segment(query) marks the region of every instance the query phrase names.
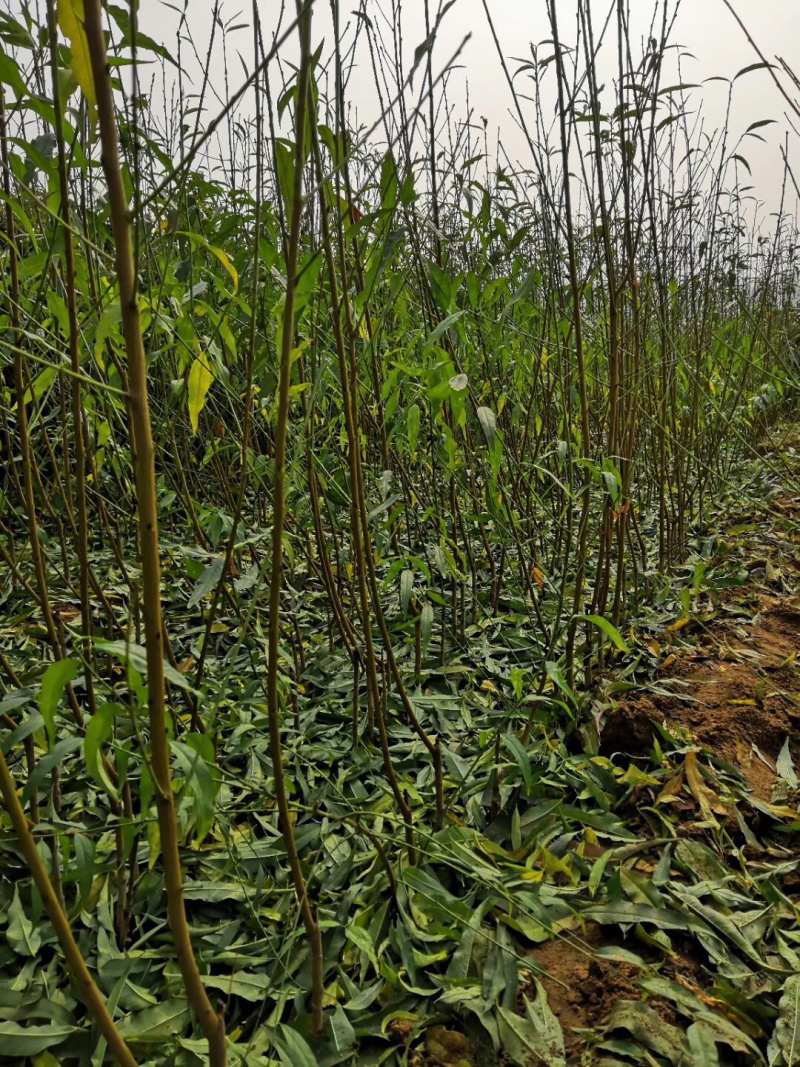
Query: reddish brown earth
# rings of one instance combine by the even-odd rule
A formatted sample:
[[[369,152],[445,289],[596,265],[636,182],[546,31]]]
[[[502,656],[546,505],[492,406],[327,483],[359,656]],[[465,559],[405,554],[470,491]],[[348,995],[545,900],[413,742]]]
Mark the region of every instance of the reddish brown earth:
[[[606,1024],[617,1001],[625,999],[640,1000],[642,993],[636,983],[643,975],[640,969],[627,963],[596,958],[592,951],[609,944],[608,932],[596,923],[588,923],[584,934],[580,938],[562,939],[544,944],[532,952],[532,958],[547,973],[539,978],[547,993],[549,1005],[561,1023],[568,1057],[576,1055],[585,1047],[586,1036],[584,1031]],[[665,1022],[674,1023],[674,1014],[668,1004],[656,997],[647,1002],[657,1010]]]
[[[623,702],[607,716],[601,735],[604,752],[644,753],[651,748],[656,722],[672,730],[685,731],[696,741],[739,769],[747,780],[750,789],[760,799],[769,801],[775,777],[775,761],[786,739],[796,737],[800,723],[800,705],[795,698],[800,660],[800,612],[776,597],[761,595],[751,624],[717,622],[698,635],[692,647],[660,673],[662,678],[677,679],[683,685],[673,687],[675,696],[652,693],[634,700]]]
[[[749,571],[753,584],[722,596],[707,619],[677,632],[659,635],[662,665],[655,683],[662,693],[649,691],[619,703],[601,721],[601,751],[605,754],[644,755],[650,752],[659,726],[665,726],[674,736],[705,749],[736,767],[744,777],[748,790],[760,800],[770,802],[776,781],[775,763],[787,736],[797,769],[800,764],[800,656],[800,596],[789,593],[800,573],[800,541],[795,524],[800,513],[796,500],[774,500],[771,511],[776,523],[760,542],[761,531],[755,534]],[[541,978],[551,1006],[562,1026],[569,1063],[579,1063],[589,1030],[604,1025],[618,1000],[641,1000],[642,992],[635,982],[643,976],[637,967],[593,956],[598,947],[609,944],[610,929],[590,924],[580,941],[566,937],[538,947],[532,955],[548,976]],[[659,973],[702,994],[711,980],[689,942]],[[667,1024],[676,1022],[671,1005],[652,997],[647,1001]],[[763,521],[764,516],[751,515],[742,520]],[[781,561],[777,573],[769,559]],[[678,832],[693,832],[689,823]],[[641,946],[631,946],[642,956]]]

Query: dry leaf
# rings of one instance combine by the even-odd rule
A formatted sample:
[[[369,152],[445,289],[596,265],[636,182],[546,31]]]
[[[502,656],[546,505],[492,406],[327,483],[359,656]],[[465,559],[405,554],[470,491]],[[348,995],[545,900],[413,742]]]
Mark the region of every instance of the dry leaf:
[[[685,761],[685,769],[688,785],[705,818],[716,824],[715,814],[727,815],[727,810],[717,794],[704,783],[697,762],[697,749],[687,754]]]
[[[196,660],[192,655],[188,655],[179,662],[177,666],[179,673],[185,676],[196,666]]]
[[[655,801],[656,804],[680,795],[683,785],[683,770],[681,769],[678,773],[671,778],[664,786]]]

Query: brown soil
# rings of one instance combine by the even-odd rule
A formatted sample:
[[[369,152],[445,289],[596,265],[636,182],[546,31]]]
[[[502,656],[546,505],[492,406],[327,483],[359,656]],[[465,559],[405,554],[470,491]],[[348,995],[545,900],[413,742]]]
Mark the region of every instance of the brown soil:
[[[775,762],[788,736],[797,768],[800,772],[800,741],[796,745],[800,716],[800,594],[789,594],[800,572],[800,540],[796,529],[780,520],[800,515],[797,500],[777,497],[771,503],[772,514],[779,519],[761,542],[756,534],[757,551],[768,554],[751,560],[749,594],[740,587],[728,589],[714,605],[715,613],[686,631],[659,635],[663,664],[656,685],[662,692],[648,691],[614,707],[600,723],[601,754],[647,755],[661,726],[681,739],[701,745],[740,770],[753,796],[769,802],[776,782]],[[586,1049],[589,1032],[606,1024],[617,1001],[642,999],[641,970],[633,965],[596,957],[597,949],[615,943],[611,929],[590,923],[580,939],[566,936],[535,948],[531,957],[547,974],[539,977],[563,1029],[569,1064],[579,1064]],[[695,941],[673,939],[673,954],[666,960],[636,942],[617,940],[648,962],[659,961],[658,974],[700,994],[713,980],[704,967],[705,955]],[[651,996],[647,1001],[666,1024],[680,1024],[670,1003]],[[523,982],[522,995],[533,995],[533,981]],[[693,823],[687,822],[678,832],[692,833]],[[762,513],[737,519],[763,521]],[[687,797],[686,809],[695,812],[694,800]],[[793,888],[787,880],[783,886],[785,893]]]
[[[790,695],[797,690],[798,661],[792,658],[800,651],[800,616],[775,597],[761,595],[758,613],[750,620],[724,620],[711,625],[686,655],[671,664],[661,677],[681,683],[670,687],[675,696],[651,693],[636,700],[623,703],[606,717],[601,736],[602,750],[607,753],[623,751],[632,754],[649,752],[657,724],[689,732],[695,740],[742,771],[754,796],[769,801],[775,779],[774,764],[786,737],[795,737],[800,719],[800,708]]]
[[[631,964],[593,957],[593,950],[609,944],[608,931],[594,923],[589,923],[583,936],[578,940],[561,939],[541,945],[531,953],[532,958],[547,974],[538,976],[547,993],[549,1005],[561,1023],[568,1059],[577,1058],[586,1047],[587,1031],[605,1025],[617,1001],[625,999],[640,1000],[643,992],[636,983],[645,975],[642,970]],[[673,968],[661,969],[662,975],[685,983],[693,988],[702,985],[701,967],[688,958],[677,957],[679,962]],[[656,1009],[664,1022],[674,1025],[678,1021],[671,1006],[659,998],[651,996],[647,1005]],[[647,950],[635,943],[631,948],[641,956]],[[527,987],[523,985],[523,996],[533,987],[532,981]]]

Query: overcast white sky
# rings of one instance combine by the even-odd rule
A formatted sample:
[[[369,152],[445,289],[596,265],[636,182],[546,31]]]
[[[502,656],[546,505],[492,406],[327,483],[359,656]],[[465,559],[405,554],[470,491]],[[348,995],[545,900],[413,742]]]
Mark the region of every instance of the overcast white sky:
[[[490,134],[500,134],[508,155],[529,165],[526,143],[510,115],[511,98],[493,44],[481,0],[457,0],[445,18],[434,49],[434,71],[440,70],[468,32],[472,35],[458,60],[465,70],[452,74],[449,95],[458,105],[467,97],[462,88],[468,78],[470,101],[476,116],[487,116]],[[683,81],[700,83],[715,75],[731,77],[758,58],[721,0],[681,0],[671,41],[683,46]],[[780,122],[761,131],[766,144],[749,139],[744,150],[752,166],[755,191],[771,210],[778,205],[783,170],[779,148],[787,128],[784,116],[787,107],[766,71],[757,71],[736,82],[732,120],[734,134],[742,133],[750,123],[770,117]],[[781,56],[800,73],[800,0],[734,0],[735,8],[768,59]],[[545,0],[488,0],[503,51],[514,69],[513,57],[529,57],[529,42],[540,42],[551,36]],[[174,51],[181,0],[140,0],[140,26],[145,31]],[[359,118],[369,123],[378,115],[367,49],[362,47],[349,89],[350,98],[358,102]],[[425,36],[424,0],[400,0],[407,63]],[[188,18],[198,51],[205,51],[211,33],[213,0],[186,0]],[[712,82],[701,89],[706,128],[718,127],[724,117],[728,89],[722,82]],[[234,52],[239,48],[251,67],[252,44],[245,28],[232,36],[229,47],[232,90],[238,87],[242,70]],[[647,33],[656,0],[632,0],[632,19],[634,42]],[[315,0],[313,42],[331,41],[330,0]],[[556,0],[562,39],[568,43],[574,39],[576,0]],[[225,0],[221,9],[224,22],[251,22],[252,0]],[[266,38],[270,40],[282,5],[279,0],[257,0]],[[210,77],[223,96],[221,51],[215,50]],[[612,81],[616,64],[613,41],[600,72]],[[612,0],[591,0],[598,29]],[[798,164],[794,172],[800,176],[800,137],[790,134],[790,155]],[[390,0],[367,0],[367,12],[377,20],[379,7],[390,9]],[[341,0],[342,19],[352,22],[351,12],[358,0]],[[286,0],[286,11],[293,16],[295,0]],[[433,17],[439,0],[429,0]],[[700,92],[696,90],[692,103],[700,104]],[[670,11],[675,8],[675,0],[669,0]]]

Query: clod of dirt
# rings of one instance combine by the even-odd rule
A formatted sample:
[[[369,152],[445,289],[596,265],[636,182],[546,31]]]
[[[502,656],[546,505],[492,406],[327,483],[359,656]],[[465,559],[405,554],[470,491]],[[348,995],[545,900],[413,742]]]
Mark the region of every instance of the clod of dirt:
[[[656,723],[661,723],[665,717],[648,698],[644,697],[635,703],[622,702],[607,713],[602,729],[600,751],[605,755],[620,753],[631,755],[644,755],[652,749],[653,739],[657,732]]]
[[[558,940],[536,947],[531,956],[547,973],[539,978],[547,993],[549,1005],[561,1024],[568,1058],[579,1055],[586,1046],[586,1034],[582,1032],[602,1026],[607,1022],[616,1003],[625,999],[640,1000],[642,994],[635,982],[642,977],[642,971],[631,964],[594,958],[591,951],[609,942],[600,924],[589,923],[580,942]],[[669,1007],[654,997],[648,1002],[658,1009],[665,1021],[672,1022],[673,1013]]]
[[[635,756],[649,751],[660,724],[688,729],[697,741],[742,771],[754,796],[769,802],[775,778],[774,764],[786,738],[795,736],[800,710],[786,693],[790,687],[785,675],[800,644],[800,617],[786,610],[780,599],[762,596],[757,624],[746,628],[720,624],[710,632],[709,639],[671,667],[671,677],[681,679],[680,697],[650,693],[635,701],[624,702],[608,714],[601,733],[601,750],[605,755],[620,751]]]

